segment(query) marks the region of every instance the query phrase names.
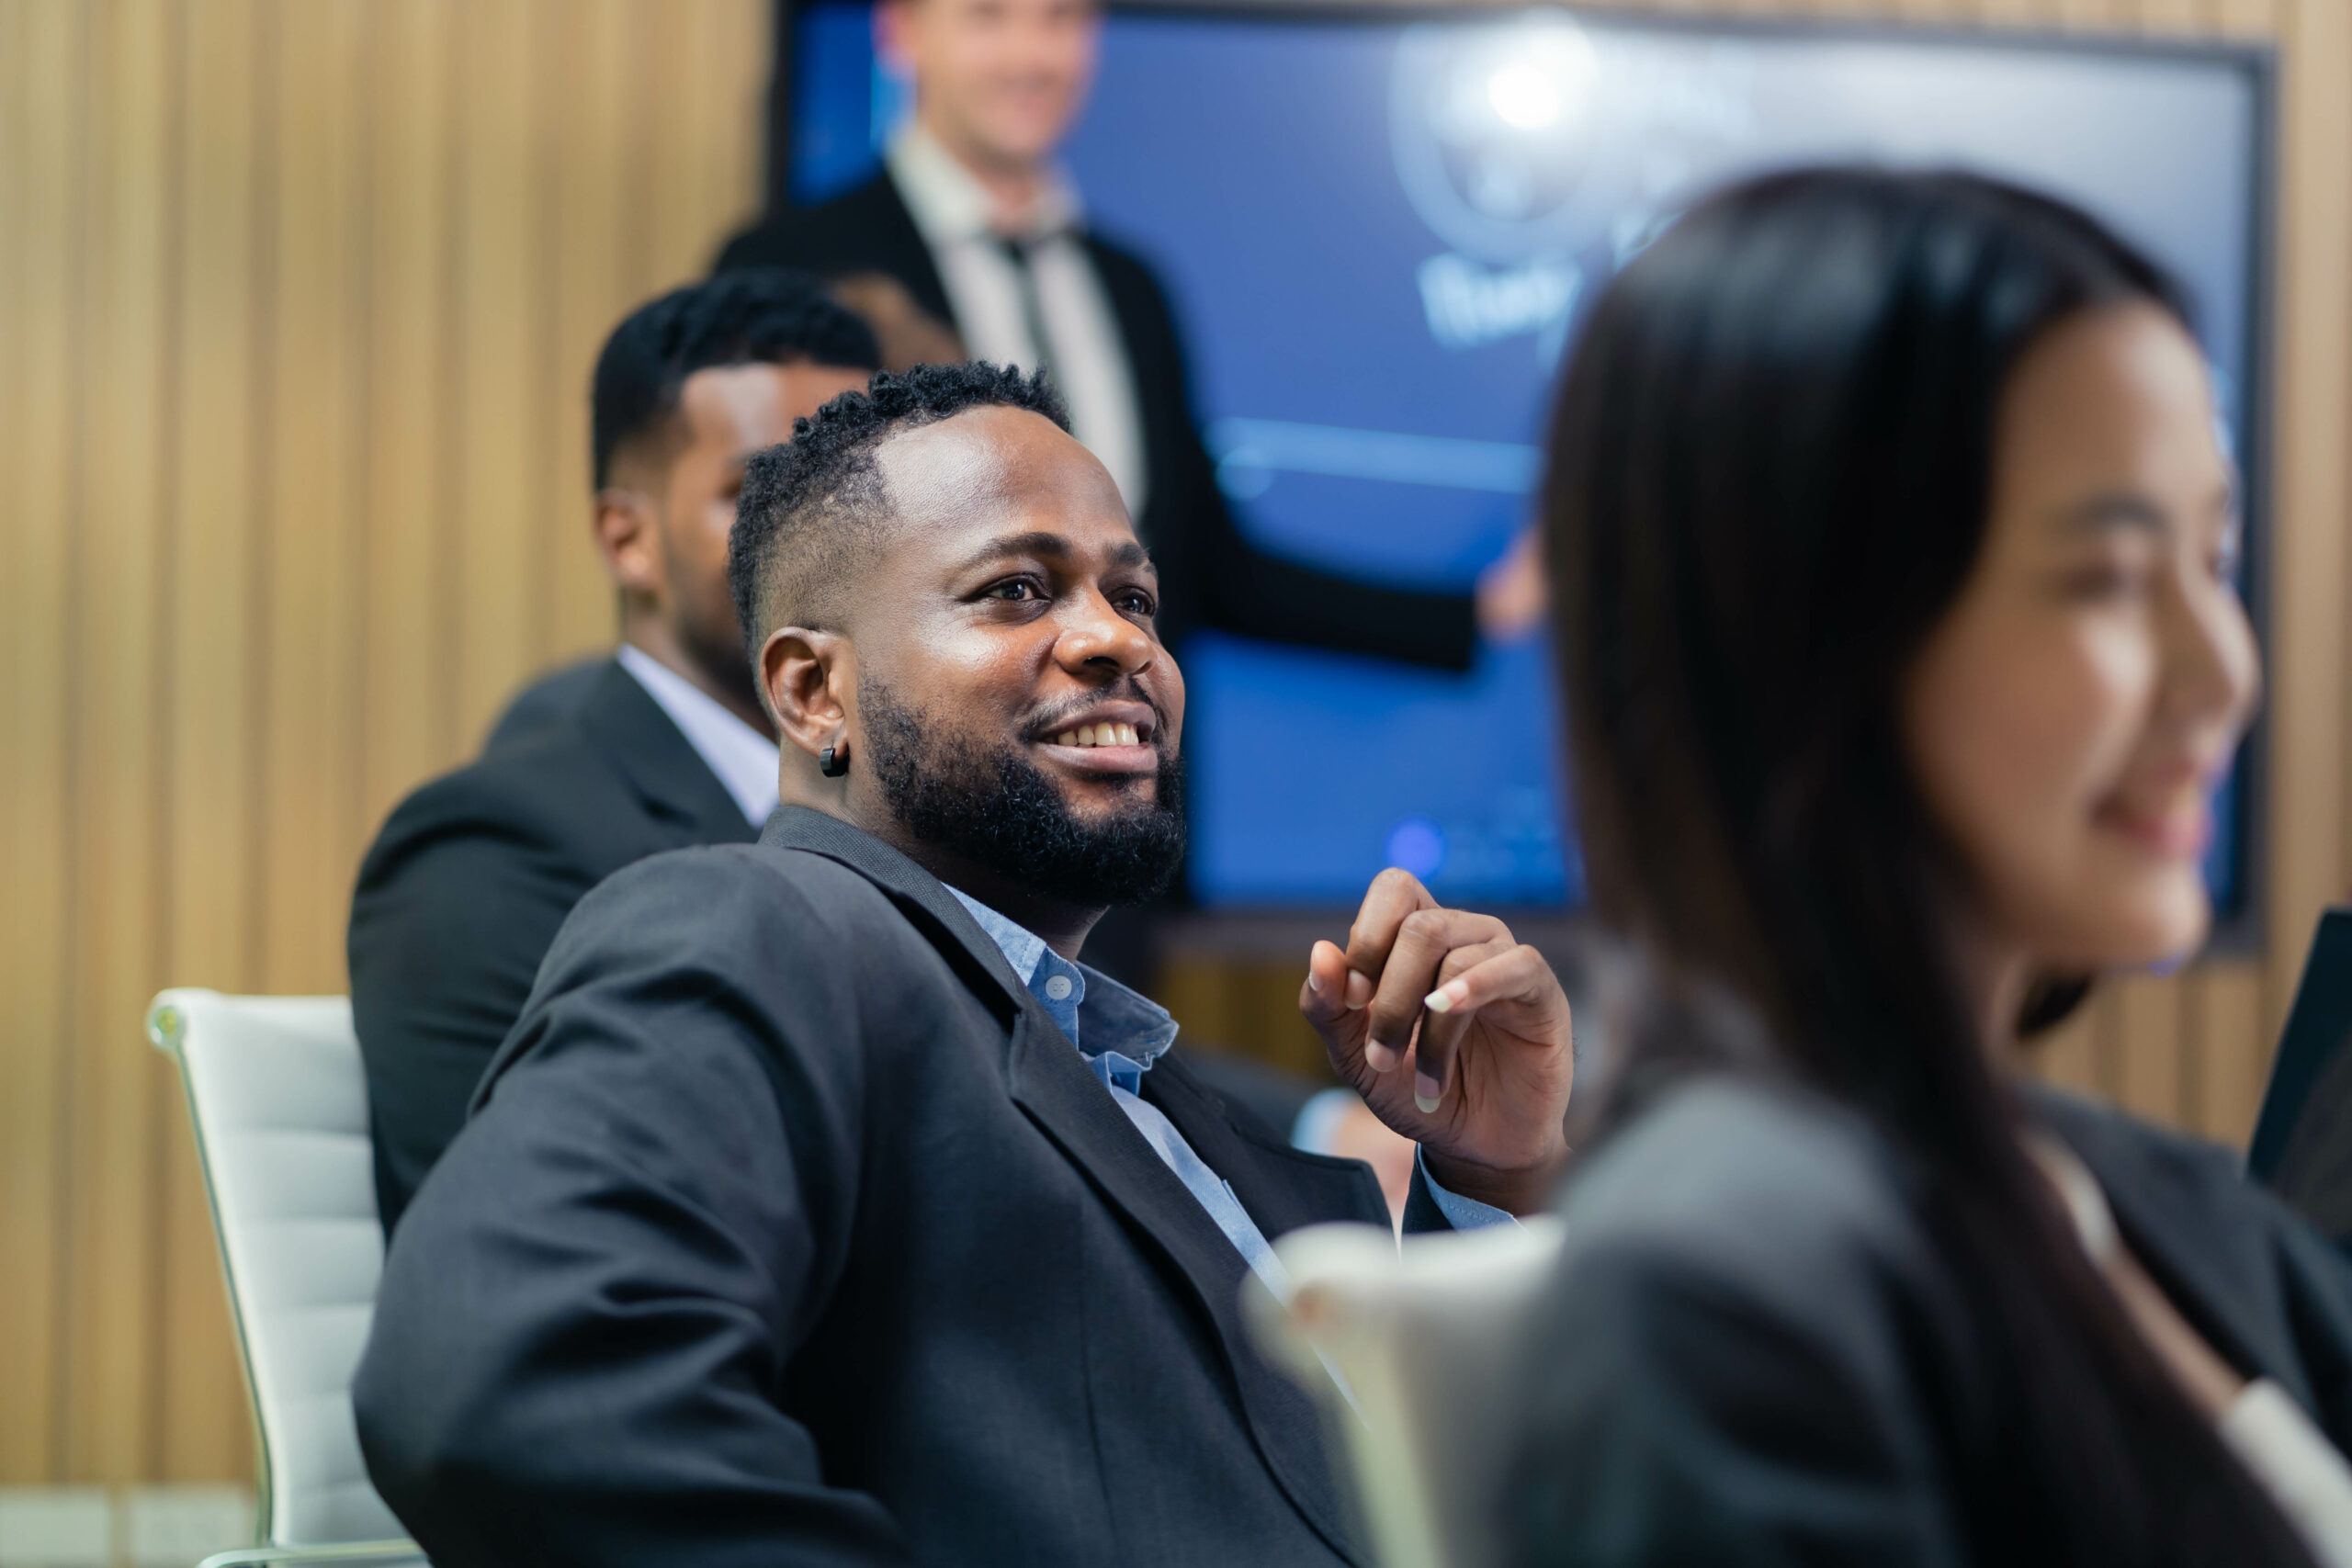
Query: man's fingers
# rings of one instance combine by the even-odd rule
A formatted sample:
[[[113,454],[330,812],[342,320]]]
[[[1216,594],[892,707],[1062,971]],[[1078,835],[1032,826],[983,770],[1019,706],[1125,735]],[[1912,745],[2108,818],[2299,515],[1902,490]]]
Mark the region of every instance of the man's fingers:
[[[1416,1101],[1425,1112],[1436,1109],[1452,1077],[1451,1066],[1459,1045],[1484,1011],[1518,1009],[1506,1026],[1510,1033],[1555,1038],[1562,1046],[1571,1043],[1568,1003],[1553,969],[1534,947],[1514,943],[1507,936],[1492,944],[1454,951],[1441,968],[1442,981],[1425,998],[1416,1078]]]
[[[1529,944],[1505,944],[1447,976],[1422,999],[1430,1012],[1452,1020],[1465,1020],[1482,1009],[1499,1003],[1516,1003],[1537,1010],[1539,1022],[1555,1017],[1561,1029],[1567,1027],[1568,1003],[1555,974],[1540,953]]]
[[[1308,967],[1299,999],[1300,1011],[1319,1031],[1341,1019],[1351,1009],[1347,999],[1350,980],[1362,980],[1348,967],[1343,951],[1329,941],[1317,941],[1311,949]]]
[[[1457,951],[1508,943],[1509,932],[1492,917],[1430,908],[1406,916],[1380,974],[1367,1010],[1367,1039],[1401,1055],[1424,1011],[1424,998],[1441,983],[1442,968]],[[1416,1076],[1419,1098],[1436,1100],[1445,1079],[1446,1043],[1430,1040],[1425,1032]],[[1367,1046],[1367,1059],[1376,1065],[1381,1056]]]
[[[1438,908],[1436,900],[1412,874],[1396,867],[1380,872],[1370,886],[1349,933],[1345,957],[1350,966],[1376,980],[1381,974],[1405,919],[1417,911]]]
[[[1415,1056],[1414,1097],[1417,1107],[1426,1114],[1439,1111],[1453,1076],[1461,1042],[1476,1017],[1468,1012],[1450,1015],[1426,1011],[1421,1019]]]

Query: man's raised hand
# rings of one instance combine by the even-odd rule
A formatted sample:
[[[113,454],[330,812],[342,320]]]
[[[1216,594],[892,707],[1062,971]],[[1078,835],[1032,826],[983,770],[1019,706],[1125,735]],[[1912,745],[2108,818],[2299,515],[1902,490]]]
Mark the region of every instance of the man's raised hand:
[[[1410,874],[1391,868],[1373,881],[1343,949],[1328,941],[1316,942],[1300,996],[1301,1011],[1322,1035],[1334,1067],[1385,1123],[1419,1143],[1431,1177],[1450,1190],[1521,1214],[1541,1206],[1568,1157],[1562,1129],[1573,1077],[1570,1011],[1565,993],[1548,964],[1494,917],[1445,908]]]

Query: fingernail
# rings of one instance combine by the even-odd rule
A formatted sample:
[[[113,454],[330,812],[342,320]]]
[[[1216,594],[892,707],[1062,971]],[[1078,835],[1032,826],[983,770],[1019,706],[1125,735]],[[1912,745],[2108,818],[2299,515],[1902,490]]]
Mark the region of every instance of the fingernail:
[[[1459,982],[1450,983],[1424,998],[1424,1006],[1430,1010],[1440,1013],[1449,1012],[1466,998],[1464,989]]]
[[[1319,997],[1324,994],[1324,985],[1311,968],[1306,977],[1307,987],[1310,992]]]
[[[1415,1103],[1422,1113],[1431,1113],[1439,1110],[1443,1085],[1425,1073],[1417,1072],[1415,1079]]]
[[[1385,1073],[1394,1070],[1398,1065],[1400,1059],[1398,1052],[1386,1044],[1367,1039],[1363,1051],[1364,1060],[1374,1071]]]

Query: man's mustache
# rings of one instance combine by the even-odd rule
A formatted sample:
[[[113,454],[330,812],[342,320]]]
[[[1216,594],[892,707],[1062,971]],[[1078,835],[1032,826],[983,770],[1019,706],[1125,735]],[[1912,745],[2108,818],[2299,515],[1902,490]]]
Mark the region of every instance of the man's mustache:
[[[1114,684],[1087,694],[1039,709],[1022,724],[1022,733],[1029,735],[1051,734],[1068,727],[1069,721],[1109,700],[1132,700],[1149,705],[1154,715],[1153,743],[1158,748],[1171,730],[1165,705],[1130,678]]]

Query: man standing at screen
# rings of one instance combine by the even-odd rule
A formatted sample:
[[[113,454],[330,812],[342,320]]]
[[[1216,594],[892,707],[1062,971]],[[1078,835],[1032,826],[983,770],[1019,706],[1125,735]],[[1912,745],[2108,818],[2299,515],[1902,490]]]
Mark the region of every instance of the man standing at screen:
[[[1142,260],[1093,232],[1054,153],[1083,107],[1095,66],[1101,12],[1090,0],[883,0],[876,11],[882,51],[913,80],[915,108],[874,179],[830,203],[774,217],[728,245],[718,265],[789,265],[833,277],[878,274],[895,280],[920,307],[952,323],[973,358],[1046,369],[1069,406],[1073,433],[1109,469],[1161,572],[1161,637],[1177,649],[1193,626],[1465,671],[1479,632],[1506,637],[1531,627],[1543,604],[1532,549],[1517,548],[1481,580],[1476,595],[1383,586],[1320,570],[1257,547],[1235,525],[1193,422],[1182,343],[1163,289]]]

